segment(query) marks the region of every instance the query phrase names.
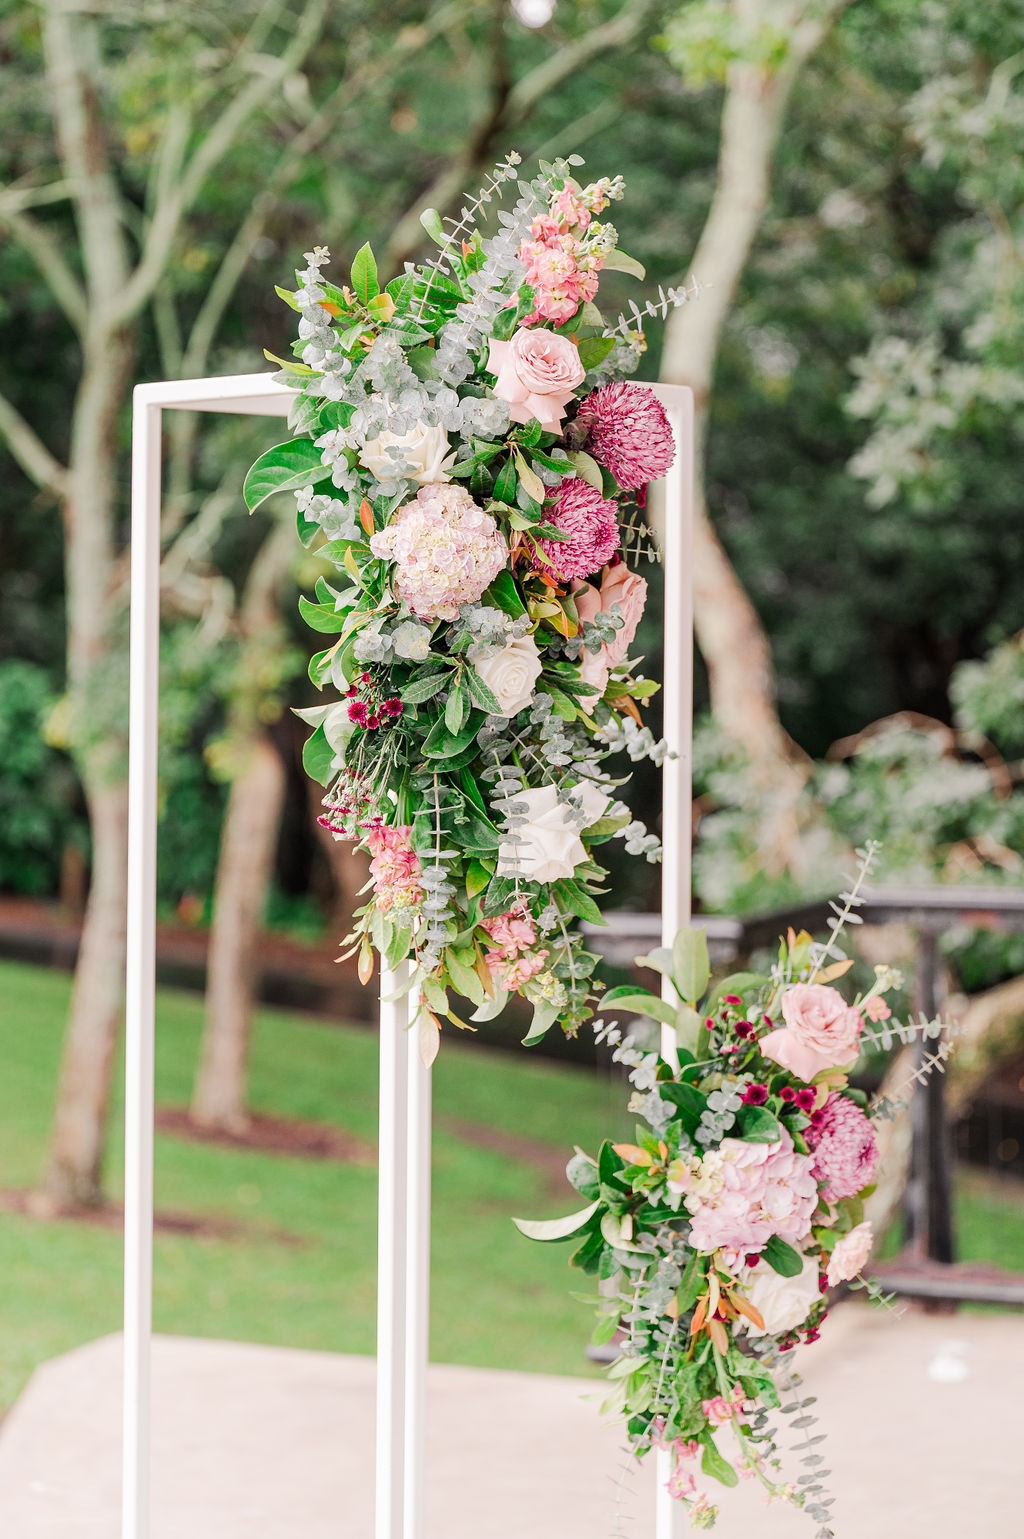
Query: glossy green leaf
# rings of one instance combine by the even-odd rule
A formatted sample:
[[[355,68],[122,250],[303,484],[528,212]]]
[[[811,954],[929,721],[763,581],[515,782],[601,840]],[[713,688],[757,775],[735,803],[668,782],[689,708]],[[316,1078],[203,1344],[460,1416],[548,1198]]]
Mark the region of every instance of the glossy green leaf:
[[[329,477],[329,472],[322,462],[320,452],[309,438],[301,437],[273,447],[258,458],[247,474],[243,486],[243,496],[250,514],[276,492],[294,491]]]
[[[379,286],[377,265],[369,243],[365,243],[357,252],[352,264],[351,273],[351,286],[358,299],[365,305],[379,294]]]
[[[804,1259],[794,1248],[777,1235],[772,1235],[762,1252],[764,1260],[779,1274],[786,1277],[796,1276],[802,1271]]]

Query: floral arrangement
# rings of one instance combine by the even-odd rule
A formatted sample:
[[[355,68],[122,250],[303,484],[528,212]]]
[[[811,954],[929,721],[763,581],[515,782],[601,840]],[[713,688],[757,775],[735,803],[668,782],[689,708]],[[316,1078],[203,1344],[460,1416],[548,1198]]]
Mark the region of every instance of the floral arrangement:
[[[605,759],[620,752],[661,761],[667,750],[642,723],[641,708],[655,690],[630,653],[648,590],[630,558],[656,555],[643,515],[646,485],[665,474],[674,457],[673,433],[653,391],[625,380],[643,351],[642,319],[688,297],[675,289],[609,326],[595,304],[602,270],[642,274],[602,215],[623,192],[621,177],[581,185],[571,174],[579,158],[542,165],[536,179],[519,180],[511,154],[455,223],[422,216],[439,254],[381,287],[372,250],[363,246],[343,287],[327,281],[327,250],[309,252],[294,291],[277,290],[300,317],[294,360],[276,360],[297,392],[289,423],[297,436],[257,460],[244,485],[250,511],[275,491],[295,492],[301,536],[325,566],[313,599],[299,605],[309,625],[333,639],[311,662],[311,679],[335,698],[301,714],[313,729],[305,750],[306,769],[327,788],[322,821],[336,837],[358,841],[371,855],[369,894],[351,937],[365,982],[375,949],[393,970],[408,957],[428,1021],[465,1024],[450,1003],[453,992],[471,1003],[476,1021],[497,1015],[513,992],[534,1006],[529,1042],[558,1022],[570,1034],[591,1013],[595,956],[585,950],[575,920],[598,921],[604,871],[594,851],[619,836],[630,851],[656,861],[659,843],[620,801]],[[517,199],[483,230],[484,216],[511,184]]]
[[[565,1219],[516,1223],[533,1240],[576,1240],[572,1264],[602,1280],[594,1342],[621,1341],[606,1410],[625,1419],[631,1452],[670,1451],[669,1492],[686,1505],[693,1527],[712,1528],[718,1513],[699,1477],[734,1486],[740,1478],[757,1478],[770,1498],[791,1501],[819,1523],[819,1539],[830,1539],[830,1514],[820,1441],[786,1354],[799,1343],[815,1342],[828,1311],[830,1290],[845,1284],[882,1296],[861,1274],[872,1251],[872,1230],[863,1213],[878,1159],[874,1122],[893,1111],[893,1103],[875,1103],[850,1083],[850,1073],[865,1046],[942,1037],[912,1077],[942,1066],[951,1046],[940,1021],[896,1022],[884,996],[901,982],[892,968],[878,966],[872,986],[849,1003],[833,985],[853,965],[837,947],[844,925],[859,920],[860,888],[877,847],[867,847],[860,874],[836,909],[827,946],[790,930],[769,975],[739,974],[718,983],[697,1007],[711,979],[704,932],[684,929],[673,944],[636,960],[663,973],[672,1002],[627,985],[606,993],[605,1001],[672,1027],[675,1050],[645,1051],[612,1024],[595,1023],[598,1036],[628,1068],[634,1089],[629,1108],[643,1119],[634,1143],[604,1143],[596,1159],[577,1149],[566,1174],[588,1205]],[[807,1470],[795,1483],[783,1478],[771,1412],[791,1415]]]

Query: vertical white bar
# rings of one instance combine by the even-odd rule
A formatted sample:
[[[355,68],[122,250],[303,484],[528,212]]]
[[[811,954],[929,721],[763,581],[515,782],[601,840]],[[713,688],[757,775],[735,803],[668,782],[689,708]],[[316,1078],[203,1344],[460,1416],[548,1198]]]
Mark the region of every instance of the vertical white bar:
[[[125,1177],[122,1539],[147,1539],[149,1524],[150,1341],[152,1324],[153,1134],[155,1002],[155,929],[161,461],[161,409],[135,397],[133,415],[130,608],[130,712],[125,1081]]]
[[[406,1197],[405,1358],[404,1411],[404,1495],[402,1539],[426,1539],[425,1496],[426,1381],[429,1356],[430,1277],[432,1069],[421,1060],[416,1026],[409,1032]],[[410,1016],[414,1019],[419,1001],[414,996],[410,1002]]]
[[[665,522],[663,543],[664,605],[664,636],[663,733],[675,757],[666,759],[663,771],[662,945],[670,946],[677,931],[689,922],[691,910],[693,643],[692,545],[693,541],[693,398],[689,388],[664,386],[655,388],[668,414],[676,444],[676,458],[665,479]],[[666,1488],[671,1472],[671,1452],[666,1450],[656,1454],[655,1539],[677,1539],[682,1532],[682,1504],[671,1497]],[[670,1062],[677,1063],[674,1028],[662,1026],[662,1055]],[[671,986],[664,980],[665,997],[671,997]]]
[[[378,1193],[377,1365],[375,1539],[401,1539],[404,1521],[405,1463],[406,1434],[404,1404],[406,1385],[405,1293],[408,1267],[406,1226],[407,1104],[410,1041],[408,995],[398,1000],[389,999],[407,978],[407,963],[395,971],[381,969]]]

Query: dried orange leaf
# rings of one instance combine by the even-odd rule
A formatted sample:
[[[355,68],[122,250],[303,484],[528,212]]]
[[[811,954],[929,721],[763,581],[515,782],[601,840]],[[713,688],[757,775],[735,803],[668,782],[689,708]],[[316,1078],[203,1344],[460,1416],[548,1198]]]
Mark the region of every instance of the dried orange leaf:
[[[360,503],[359,517],[362,528],[368,535],[372,535],[375,531],[375,527],[372,508],[369,502],[364,498]]]

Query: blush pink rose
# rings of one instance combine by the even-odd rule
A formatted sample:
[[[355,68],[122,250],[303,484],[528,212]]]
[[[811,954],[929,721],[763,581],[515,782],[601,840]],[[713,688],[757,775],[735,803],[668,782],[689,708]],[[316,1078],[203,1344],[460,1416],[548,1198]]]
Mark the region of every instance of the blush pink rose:
[[[546,431],[556,432],[560,429],[566,406],[585,377],[577,348],[569,338],[549,331],[521,327],[510,341],[491,340],[487,368],[496,375],[495,397],[508,402],[512,421],[526,423],[535,417]]]
[[[613,604],[618,604],[624,620],[613,641],[603,645],[601,651],[595,654],[584,648],[579,661],[581,681],[591,685],[596,693],[603,693],[612,667],[624,660],[633,641],[646,604],[647,586],[645,579],[629,570],[623,561],[604,568],[599,589],[589,582],[573,595],[580,621],[592,621],[599,612],[611,610]]]
[[[808,1083],[821,1071],[851,1064],[858,1055],[863,1020],[859,1010],[848,1004],[837,990],[822,984],[795,984],[783,994],[781,1004],[785,1025],[759,1039],[758,1046],[762,1053]]]
[[[872,1223],[865,1221],[839,1240],[831,1253],[828,1264],[827,1279],[830,1288],[842,1282],[851,1280],[861,1272],[869,1260],[873,1243]]]

